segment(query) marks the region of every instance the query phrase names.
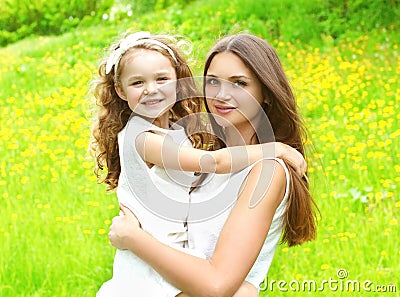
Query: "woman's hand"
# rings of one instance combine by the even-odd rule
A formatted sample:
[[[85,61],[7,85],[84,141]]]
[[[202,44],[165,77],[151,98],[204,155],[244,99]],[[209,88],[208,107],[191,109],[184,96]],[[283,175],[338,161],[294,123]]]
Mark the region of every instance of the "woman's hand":
[[[276,151],[275,153],[278,158],[286,159],[288,161],[293,164],[295,170],[302,178],[305,174],[307,169],[307,164],[305,160],[303,155],[298,151],[292,147],[286,144],[279,142],[275,142],[276,146],[275,147]]]
[[[113,218],[112,223],[108,236],[111,244],[115,247],[119,249],[128,249],[130,239],[135,236],[135,232],[140,231],[140,223],[136,217],[130,209],[121,204],[120,205],[120,209],[122,214]]]

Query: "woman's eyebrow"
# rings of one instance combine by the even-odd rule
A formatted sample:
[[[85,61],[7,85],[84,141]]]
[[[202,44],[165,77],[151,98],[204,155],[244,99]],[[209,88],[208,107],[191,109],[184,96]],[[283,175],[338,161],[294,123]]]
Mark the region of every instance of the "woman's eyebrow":
[[[236,74],[238,75],[233,75],[228,78],[229,79],[244,79],[242,78],[246,79],[251,80],[251,78],[244,74]],[[212,74],[208,74],[205,76],[210,77],[218,78],[220,77],[216,75],[211,73]]]
[[[235,75],[228,77],[231,79],[244,79],[242,78],[250,80],[251,78],[246,75],[242,74],[237,74],[239,75]]]

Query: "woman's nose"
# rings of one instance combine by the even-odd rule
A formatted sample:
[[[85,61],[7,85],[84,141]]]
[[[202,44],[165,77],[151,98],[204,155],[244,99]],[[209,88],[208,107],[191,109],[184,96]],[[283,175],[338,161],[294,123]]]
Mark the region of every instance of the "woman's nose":
[[[232,83],[223,81],[225,82],[223,82],[220,84],[219,89],[216,95],[216,98],[220,100],[230,100],[231,98],[232,89],[231,91],[232,86]]]

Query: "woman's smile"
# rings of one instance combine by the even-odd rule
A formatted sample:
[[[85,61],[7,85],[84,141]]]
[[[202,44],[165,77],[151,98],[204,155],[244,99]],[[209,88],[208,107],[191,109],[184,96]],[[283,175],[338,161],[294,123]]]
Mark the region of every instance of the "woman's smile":
[[[236,110],[236,107],[235,107],[228,105],[227,105],[218,104],[214,105],[215,109],[217,112],[217,113],[225,115],[228,114],[233,111]]]

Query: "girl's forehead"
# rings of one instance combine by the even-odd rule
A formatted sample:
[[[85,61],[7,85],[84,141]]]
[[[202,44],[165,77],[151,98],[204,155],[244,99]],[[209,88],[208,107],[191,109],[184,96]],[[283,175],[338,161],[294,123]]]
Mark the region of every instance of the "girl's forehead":
[[[171,61],[166,56],[159,52],[155,50],[141,49],[135,49],[134,51],[130,51],[125,54],[121,60],[120,73],[120,81],[129,81],[133,79],[144,78],[153,78],[160,75],[166,75],[172,78],[176,78],[176,72]]]
[[[128,50],[123,57],[126,61],[131,60],[139,57],[140,58],[149,58],[147,57],[154,58],[162,59],[163,58],[168,59],[166,56],[159,51],[155,49],[137,48],[132,48]]]
[[[156,50],[147,49],[139,48],[133,48],[126,53],[121,60],[123,68],[127,67],[132,68],[132,67],[136,68],[157,69],[174,69],[172,62],[167,56]]]

